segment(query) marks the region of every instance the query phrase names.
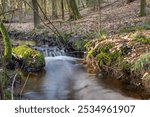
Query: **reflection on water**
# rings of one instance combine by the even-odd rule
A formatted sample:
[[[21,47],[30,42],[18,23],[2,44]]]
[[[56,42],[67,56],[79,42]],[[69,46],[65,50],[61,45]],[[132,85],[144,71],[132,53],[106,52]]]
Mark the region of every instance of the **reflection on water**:
[[[75,58],[63,56],[59,56],[55,57],[46,57],[46,64],[45,71],[38,73],[30,75],[30,77],[28,81],[24,90],[23,95],[28,99],[59,99],[81,99],[79,100],[88,99],[135,99],[137,98],[132,98],[128,96],[124,93],[117,87],[118,88],[112,87],[108,87],[109,84],[103,82],[102,79],[95,78],[95,76],[89,76],[88,74],[82,65],[80,65],[77,63]]]

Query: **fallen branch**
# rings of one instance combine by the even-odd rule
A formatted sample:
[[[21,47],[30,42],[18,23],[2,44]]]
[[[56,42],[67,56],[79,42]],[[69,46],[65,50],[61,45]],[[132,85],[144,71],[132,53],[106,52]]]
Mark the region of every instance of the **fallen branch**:
[[[14,100],[14,86],[16,78],[18,74],[19,73],[16,73],[13,79],[13,81],[11,87],[11,99]]]
[[[29,73],[23,86],[19,94],[21,100],[21,97],[24,89],[26,85],[28,80],[31,73]]]

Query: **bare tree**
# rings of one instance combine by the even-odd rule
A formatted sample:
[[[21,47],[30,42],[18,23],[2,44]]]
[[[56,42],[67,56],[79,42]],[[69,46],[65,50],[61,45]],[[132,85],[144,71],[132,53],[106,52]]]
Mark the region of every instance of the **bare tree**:
[[[38,27],[40,23],[39,13],[38,8],[37,0],[32,0],[33,9],[34,19],[34,28],[38,28]]]

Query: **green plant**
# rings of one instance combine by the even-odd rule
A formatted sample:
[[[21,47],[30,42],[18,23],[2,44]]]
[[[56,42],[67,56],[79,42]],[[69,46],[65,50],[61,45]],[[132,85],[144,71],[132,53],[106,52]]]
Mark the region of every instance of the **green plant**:
[[[90,46],[90,42],[86,42],[84,45],[84,48],[88,49]]]
[[[110,50],[113,46],[113,44],[109,43],[111,44],[106,44],[102,45],[99,47],[95,49],[92,49],[88,52],[87,57],[91,56],[95,57],[101,67],[103,65],[108,65],[108,66],[112,64],[112,62],[116,61],[117,60],[119,55],[117,51],[116,51],[112,53],[111,54]]]
[[[62,37],[63,37],[63,41],[64,43],[68,43],[69,41],[69,39],[71,36],[73,34],[67,31],[65,31],[61,33]]]
[[[117,50],[112,53],[111,54],[111,60],[114,65],[115,65],[115,64],[120,66],[122,63],[123,56],[122,51],[123,50]]]
[[[150,44],[150,36],[140,35],[136,35],[133,37],[135,41],[140,42],[144,44]]]
[[[5,89],[4,92],[4,96],[5,100],[10,100],[11,98],[11,92],[9,90]]]
[[[136,73],[140,73],[141,70],[145,69],[149,69],[150,67],[149,68],[150,64],[149,66],[150,62],[150,53],[145,53],[147,54],[143,54],[133,63],[132,67],[132,71],[134,71]]]
[[[131,64],[127,62],[123,62],[125,61],[121,62],[119,67],[120,67],[121,70],[125,73],[130,73],[131,71]]]
[[[102,51],[98,54],[97,53],[96,59],[98,60],[99,66],[105,65],[109,65],[111,63],[111,59],[110,54]]]
[[[94,49],[92,49],[88,51],[87,56],[88,57],[94,56],[93,55]]]
[[[85,49],[85,46],[84,45],[88,42],[86,40],[82,39],[77,39],[79,40],[75,41],[74,46],[75,50],[77,50],[81,51]]]
[[[143,27],[144,27],[145,30],[150,30],[150,20],[146,22],[145,22]]]
[[[129,26],[124,28],[123,28],[119,30],[119,34],[125,34],[136,31],[136,26]]]
[[[140,31],[149,30],[150,28],[150,20],[148,21],[147,21],[139,25],[130,26],[124,27],[126,28],[122,28],[117,32],[120,34],[125,34],[136,31]]]
[[[104,30],[96,32],[95,36],[96,34],[96,38],[101,38],[99,39],[105,40],[107,37],[107,32]]]

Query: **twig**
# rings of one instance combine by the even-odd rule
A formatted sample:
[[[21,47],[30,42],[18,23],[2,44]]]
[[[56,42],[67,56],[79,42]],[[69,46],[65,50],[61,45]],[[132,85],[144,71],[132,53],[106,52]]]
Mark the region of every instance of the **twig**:
[[[29,73],[23,86],[19,94],[20,96],[21,99],[22,94],[27,82],[31,73]]]
[[[11,88],[11,99],[14,100],[14,95],[13,97],[14,91],[14,85],[16,78],[18,74],[19,73],[16,73],[13,79],[13,80]]]
[[[10,23],[7,29],[7,33],[11,25],[11,21],[12,21],[14,16],[14,12],[13,10],[12,15],[10,21]]]
[[[63,37],[58,30],[54,25],[49,19],[42,9],[38,2],[37,3],[37,4],[41,11],[44,16],[49,23],[49,24],[53,25],[52,26],[55,30],[58,35],[58,37],[59,35],[62,40],[63,38]],[[59,45],[60,43],[62,47],[62,44],[59,39],[56,38],[57,43],[59,40]],[[51,28],[47,25],[45,25],[49,28]]]
[[[20,9],[15,9],[11,10],[1,13],[0,16],[8,13],[13,12],[18,10]]]
[[[54,25],[49,19],[42,9],[38,2],[37,3],[37,4],[41,11],[44,16],[49,23],[50,24],[51,24],[53,28],[54,28],[58,35],[62,37],[58,30]]]

